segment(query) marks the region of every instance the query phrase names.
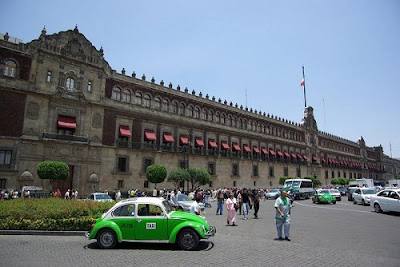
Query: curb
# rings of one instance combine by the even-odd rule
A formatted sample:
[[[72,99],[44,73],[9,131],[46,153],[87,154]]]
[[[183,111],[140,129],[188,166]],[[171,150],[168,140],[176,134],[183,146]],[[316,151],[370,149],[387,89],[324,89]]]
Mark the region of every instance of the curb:
[[[0,235],[34,235],[53,236],[80,236],[84,237],[86,232],[87,231],[56,231],[28,230],[0,230]]]

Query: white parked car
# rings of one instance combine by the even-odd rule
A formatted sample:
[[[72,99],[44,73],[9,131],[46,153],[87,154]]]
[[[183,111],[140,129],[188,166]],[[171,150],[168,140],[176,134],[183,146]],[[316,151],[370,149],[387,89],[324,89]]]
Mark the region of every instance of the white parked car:
[[[391,211],[400,212],[400,189],[396,188],[398,189],[386,189],[382,191],[371,197],[371,206],[375,208],[374,209],[377,213],[384,211]]]
[[[355,204],[370,205],[370,202],[371,196],[375,195],[376,193],[374,188],[358,188],[360,189],[356,189],[352,195],[353,199],[353,203]]]
[[[91,193],[86,199],[87,201],[104,202],[113,202],[114,200],[106,193]]]
[[[334,197],[335,197],[337,201],[341,201],[341,194],[339,190],[335,189],[329,189],[329,194],[330,194]]]

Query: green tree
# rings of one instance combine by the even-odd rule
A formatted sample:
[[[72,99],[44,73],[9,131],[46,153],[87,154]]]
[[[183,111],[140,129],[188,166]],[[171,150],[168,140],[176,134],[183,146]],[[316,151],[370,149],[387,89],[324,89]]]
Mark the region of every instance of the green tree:
[[[288,179],[293,179],[290,177],[284,176],[279,178],[279,183],[280,185],[284,185],[285,181]]]
[[[319,179],[314,177],[312,180],[313,182],[313,186],[314,188],[318,187],[322,185],[322,183]]]
[[[339,182],[340,185],[344,185],[348,184],[348,179],[346,178],[338,178]]]
[[[356,179],[354,178],[352,178],[348,181],[351,182],[356,181]]]
[[[210,175],[205,169],[199,168],[190,168],[189,167],[188,172],[190,176],[189,181],[190,181],[192,186],[192,190],[195,188],[201,186],[199,185],[204,185],[210,182]]]
[[[69,169],[68,165],[64,162],[60,161],[42,161],[44,162],[40,162],[37,166],[37,173],[40,179],[62,180],[64,180],[68,178],[69,174]]]
[[[176,188],[180,187],[180,183],[189,180],[190,176],[187,170],[185,169],[180,168],[176,168],[169,173],[168,177],[168,181],[173,183]]]
[[[339,179],[338,178],[334,178],[331,180],[331,184],[334,185],[336,185],[340,183]]]
[[[159,183],[163,182],[167,176],[167,170],[165,166],[161,165],[151,165],[147,167],[146,172],[146,177],[148,181],[155,184],[155,188],[156,188],[156,184]]]

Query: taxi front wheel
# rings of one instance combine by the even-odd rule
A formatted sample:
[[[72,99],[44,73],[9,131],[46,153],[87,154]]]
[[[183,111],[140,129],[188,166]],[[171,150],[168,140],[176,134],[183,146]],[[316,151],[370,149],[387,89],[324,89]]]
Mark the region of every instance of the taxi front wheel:
[[[177,241],[179,247],[184,250],[191,250],[195,249],[198,245],[199,241],[199,238],[196,232],[193,231],[195,230],[189,229],[184,229],[182,230],[181,230],[178,236]]]
[[[110,229],[102,229],[97,236],[97,241],[100,248],[105,249],[110,249],[115,247],[117,243],[117,239],[116,235],[114,231]]]

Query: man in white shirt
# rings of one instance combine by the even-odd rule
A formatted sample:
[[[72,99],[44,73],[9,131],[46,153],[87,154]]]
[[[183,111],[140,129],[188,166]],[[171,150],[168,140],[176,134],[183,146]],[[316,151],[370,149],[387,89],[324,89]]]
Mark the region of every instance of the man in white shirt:
[[[200,216],[204,216],[203,215],[200,208],[198,203],[201,201],[200,197],[196,197],[195,201],[193,203],[190,208],[190,213],[196,214]]]

